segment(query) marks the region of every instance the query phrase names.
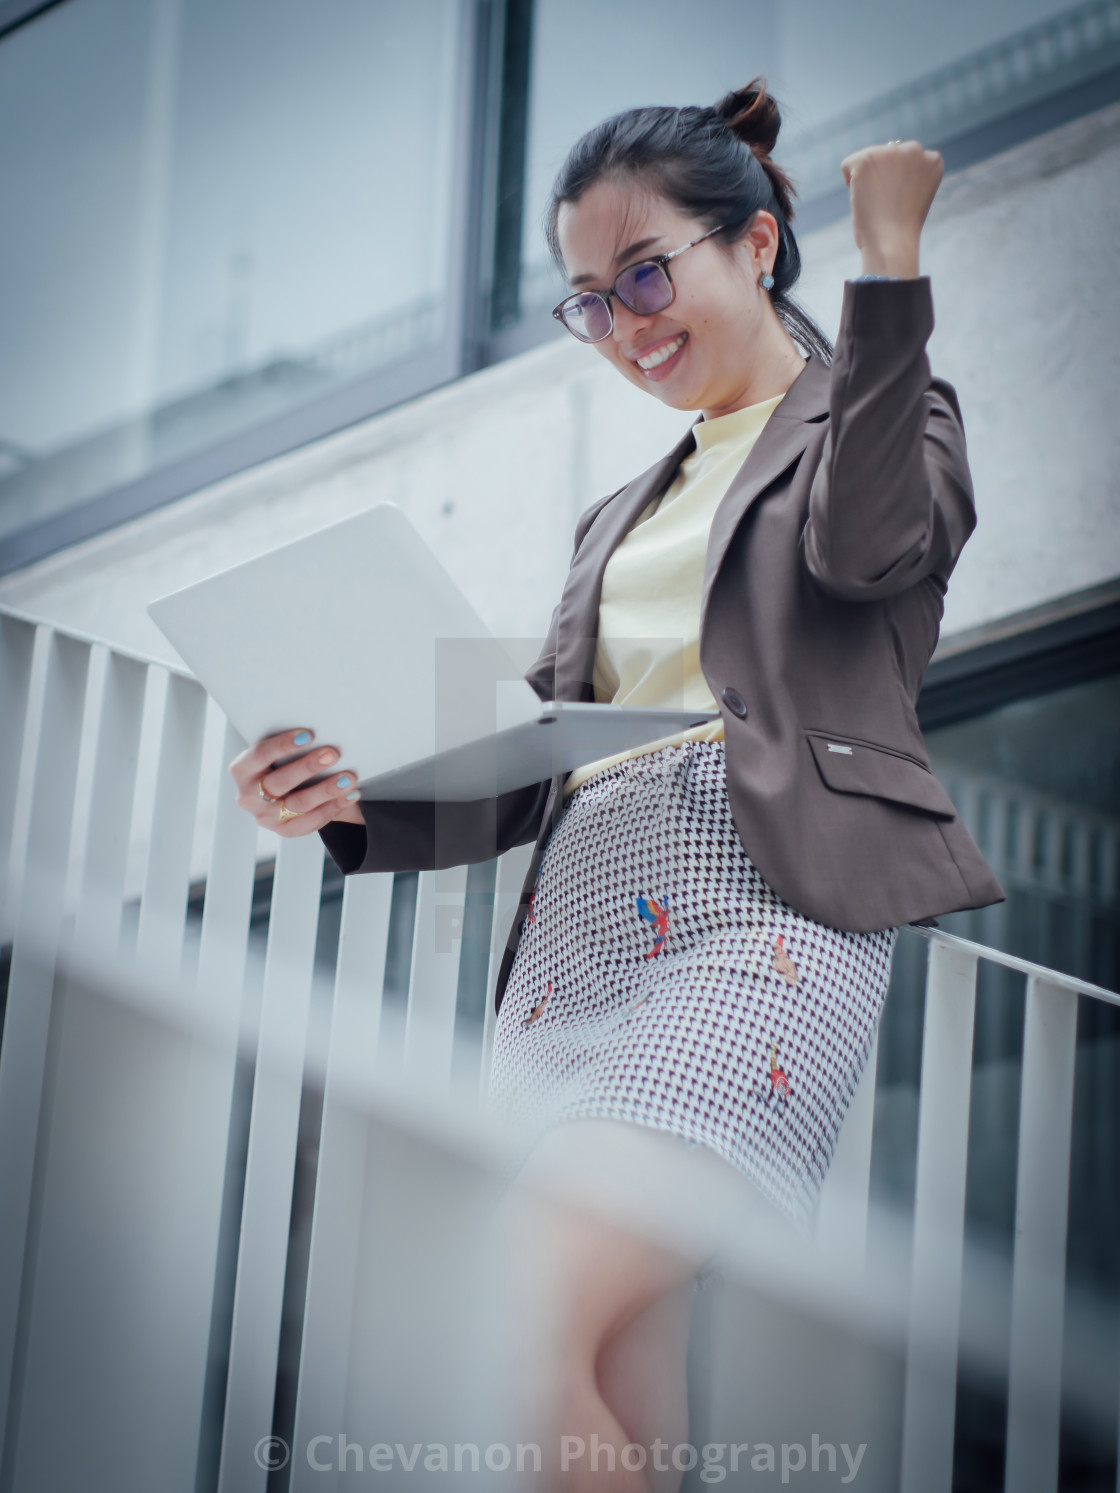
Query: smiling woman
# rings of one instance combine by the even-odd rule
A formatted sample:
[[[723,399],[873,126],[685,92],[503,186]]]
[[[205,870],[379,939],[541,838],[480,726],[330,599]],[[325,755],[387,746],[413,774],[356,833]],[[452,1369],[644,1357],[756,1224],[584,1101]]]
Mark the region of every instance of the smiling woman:
[[[865,150],[843,163],[868,284],[849,286],[835,365],[827,339],[789,297],[800,271],[789,181],[771,158],[781,114],[759,79],[708,109],[639,108],[605,121],[576,144],[558,175],[547,216],[549,243],[572,288],[553,315],[629,380],[672,407],[703,415],[670,457],[580,520],[572,575],[539,671],[544,689],[589,685],[596,701],[718,707],[721,720],[578,769],[554,796],[564,809],[539,835],[528,915],[505,966],[491,1075],[491,1102],[532,1144],[527,1164],[596,1123],[598,1155],[623,1142],[617,1125],[673,1137],[737,1170],[756,1205],[807,1224],[879,1021],[898,924],[1003,895],[929,768],[913,708],[883,638],[896,635],[921,678],[949,574],[975,521],[955,396],[931,377],[923,349],[931,324],[928,283],[918,277],[918,236],[941,175],[941,158],[912,141]],[[556,1425],[617,1446],[687,1426],[683,1373],[688,1317],[673,1309],[679,1283],[696,1268],[590,1224],[563,1233]],[[584,680],[559,679],[565,627],[586,633]],[[679,1476],[650,1473],[632,1486],[676,1488]],[[934,444],[950,454],[944,467],[926,454]],[[577,1471],[570,1486],[596,1485]]]
[[[566,326],[638,387],[700,419],[664,460],[581,515],[571,570],[541,655],[526,676],[542,699],[707,709],[716,720],[489,801],[447,804],[351,802],[342,787],[301,787],[314,758],[275,764],[298,744],[292,736],[257,744],[232,766],[245,809],[289,837],[318,830],[345,873],[413,869],[474,862],[536,840],[520,908],[500,968],[489,1104],[519,1135],[529,1169],[543,1146],[565,1146],[594,1122],[597,1154],[645,1141],[731,1171],[756,1207],[808,1226],[880,1018],[898,925],[1001,900],[1003,892],[931,771],[914,706],[936,640],[946,587],[976,520],[956,394],[929,371],[930,285],[919,273],[919,234],[942,174],[941,158],[914,141],[867,148],[841,163],[865,274],[846,286],[836,353],[789,297],[799,269],[788,180],[769,156],[781,123],[778,108],[758,79],[710,109],[637,109],[609,119],[576,144],[555,185],[548,231],[573,289],[556,310]],[[555,1342],[555,1430],[623,1448],[686,1428],[684,1296],[698,1264],[578,1221],[563,1232],[552,1280],[566,1332]],[[680,1473],[634,1470],[627,1486],[674,1490]],[[569,1469],[568,1487],[596,1486],[593,1472]]]

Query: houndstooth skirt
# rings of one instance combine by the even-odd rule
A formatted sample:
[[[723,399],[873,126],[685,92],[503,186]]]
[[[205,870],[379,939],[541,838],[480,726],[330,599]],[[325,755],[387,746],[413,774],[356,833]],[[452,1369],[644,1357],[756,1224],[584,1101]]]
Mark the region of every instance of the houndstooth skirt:
[[[795,911],[767,885],[744,851],[728,805],[723,742],[687,742],[617,764],[589,779],[570,797],[547,844],[496,1024],[488,1103],[529,1141],[565,1119],[610,1118],[667,1130],[726,1159],[792,1220],[808,1223],[833,1156],[840,1127],[868,1056],[886,993],[896,929],[850,934],[818,924]]]

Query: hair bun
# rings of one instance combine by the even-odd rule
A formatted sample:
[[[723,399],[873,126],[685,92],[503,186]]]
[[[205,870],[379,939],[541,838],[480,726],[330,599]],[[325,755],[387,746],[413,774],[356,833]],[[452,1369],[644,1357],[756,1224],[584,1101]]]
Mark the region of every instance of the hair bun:
[[[769,177],[776,201],[787,221],[793,218],[792,199],[796,194],[787,174],[771,160],[771,153],[777,140],[781,124],[781,114],[777,103],[767,90],[764,77],[756,77],[746,85],[725,95],[714,107],[714,112],[738,139],[749,147]]]

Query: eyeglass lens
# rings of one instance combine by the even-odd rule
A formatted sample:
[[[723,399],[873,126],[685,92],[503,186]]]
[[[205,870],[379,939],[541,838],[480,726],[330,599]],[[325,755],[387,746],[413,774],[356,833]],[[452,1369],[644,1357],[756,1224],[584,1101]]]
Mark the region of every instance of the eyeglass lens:
[[[627,268],[616,279],[613,289],[618,299],[632,311],[640,315],[652,314],[665,308],[673,300],[673,287],[663,267],[655,262],[646,261]],[[576,336],[587,341],[601,341],[611,332],[612,322],[608,299],[597,292],[587,292],[570,298],[565,304],[563,314],[565,323]]]
[[[589,342],[603,340],[610,332],[613,323],[607,301],[597,292],[585,292],[572,297],[564,302],[561,310],[564,323],[578,338]]]

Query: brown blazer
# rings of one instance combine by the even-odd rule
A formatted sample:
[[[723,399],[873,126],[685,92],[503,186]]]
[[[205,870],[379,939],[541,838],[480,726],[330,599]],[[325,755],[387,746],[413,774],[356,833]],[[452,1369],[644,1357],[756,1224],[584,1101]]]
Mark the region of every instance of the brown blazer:
[[[730,809],[745,850],[769,885],[796,910],[819,922],[848,931],[872,931],[1003,900],[1003,891],[931,770],[914,706],[937,640],[947,582],[976,520],[959,407],[952,386],[932,377],[924,348],[934,323],[929,279],[847,284],[832,369],[812,356],[771,417],[712,518],[703,586],[699,646],[701,667],[722,713]],[[501,1001],[545,843],[564,806],[561,777],[476,803],[361,803],[367,828],[333,824],[320,833],[343,872],[440,868],[487,859],[533,840],[535,850],[500,969],[495,1004]],[[666,458],[580,516],[569,574],[540,656],[526,676],[541,699],[590,700],[601,585],[607,560],[651,498],[665,490],[694,443],[691,431]]]

